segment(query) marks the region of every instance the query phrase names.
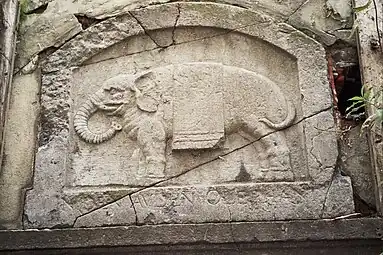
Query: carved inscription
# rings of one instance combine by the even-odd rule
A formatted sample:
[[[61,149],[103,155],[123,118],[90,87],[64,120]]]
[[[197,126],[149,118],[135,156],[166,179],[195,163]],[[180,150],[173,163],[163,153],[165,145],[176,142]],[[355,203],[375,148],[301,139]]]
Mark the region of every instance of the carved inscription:
[[[133,202],[138,206],[148,209],[153,209],[155,210],[163,208],[178,207],[187,207],[202,204],[213,206],[230,205],[245,205],[250,203],[248,199],[248,195],[246,191],[235,191],[234,186],[232,186],[233,190],[227,189],[218,190],[213,188],[204,193],[200,190],[196,189],[174,190],[168,190],[167,192],[163,192],[160,190],[153,189],[148,192],[143,192],[133,197]]]

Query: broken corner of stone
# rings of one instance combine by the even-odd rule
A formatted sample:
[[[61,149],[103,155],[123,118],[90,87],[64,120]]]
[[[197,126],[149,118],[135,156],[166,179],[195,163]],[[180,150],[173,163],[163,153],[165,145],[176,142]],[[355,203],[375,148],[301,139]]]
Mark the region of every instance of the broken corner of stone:
[[[106,18],[79,32],[37,64],[39,68],[15,77],[5,142],[5,164],[2,170],[0,204],[10,212],[0,215],[0,222],[23,221],[16,228],[32,229],[142,225],[148,224],[275,221],[333,218],[355,212],[351,179],[336,173],[337,143],[327,78],[325,52],[321,44],[289,25],[251,8],[240,8],[229,4],[180,2],[149,6]],[[170,42],[165,48],[160,42]],[[2,215],[14,216],[8,219]]]

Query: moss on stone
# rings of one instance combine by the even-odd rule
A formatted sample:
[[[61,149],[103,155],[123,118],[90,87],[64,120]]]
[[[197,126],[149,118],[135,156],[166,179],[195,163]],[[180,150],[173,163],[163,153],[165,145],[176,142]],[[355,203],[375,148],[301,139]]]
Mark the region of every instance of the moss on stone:
[[[20,9],[20,13],[19,22],[21,23],[25,20],[27,13],[26,15],[28,3],[29,0],[19,0]]]

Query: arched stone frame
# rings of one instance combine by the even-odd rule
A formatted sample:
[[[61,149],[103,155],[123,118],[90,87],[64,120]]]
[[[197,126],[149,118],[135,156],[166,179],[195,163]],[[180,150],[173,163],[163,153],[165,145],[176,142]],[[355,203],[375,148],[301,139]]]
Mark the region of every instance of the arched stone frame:
[[[35,185],[27,197],[27,214],[32,215],[36,213],[42,198],[35,197],[46,181],[47,171],[55,171],[52,184],[57,193],[62,193],[65,186],[65,159],[61,158],[53,165],[46,161],[52,147],[66,155],[69,153],[67,146],[71,101],[69,93],[72,70],[78,68],[87,60],[115,44],[133,36],[146,34],[151,38],[151,32],[160,29],[172,28],[174,32],[178,27],[210,27],[236,31],[246,35],[258,38],[278,47],[296,58],[298,67],[299,86],[301,94],[302,115],[296,122],[303,122],[310,181],[291,186],[286,189],[295,191],[304,197],[302,204],[288,212],[271,216],[269,214],[248,216],[250,208],[244,208],[244,215],[233,213],[228,208],[229,220],[279,220],[299,218],[317,218],[326,217],[326,202],[331,191],[337,156],[334,125],[331,113],[331,104],[329,88],[327,83],[325,53],[321,45],[288,25],[276,22],[266,15],[230,5],[207,3],[172,3],[143,8],[102,22],[91,27],[67,43],[42,63],[42,122],[39,142],[42,149],[36,154]],[[137,193],[137,189],[132,189],[130,194],[120,195],[120,199],[95,206],[86,212],[70,209],[62,199],[55,205],[52,201],[52,207],[65,207],[64,216],[51,221],[60,224],[64,222],[76,222],[74,226],[89,226],[89,224],[79,222],[105,208],[126,200],[125,205],[130,211],[134,210],[136,223],[142,223],[151,215],[150,211],[139,214],[135,205],[140,204],[140,195],[147,193],[155,195],[156,189],[148,189]],[[226,221],[228,215],[201,219],[173,219],[177,223],[189,222]],[[271,184],[261,187],[261,193],[271,193],[278,197],[281,186],[273,186]],[[48,226],[53,223],[45,223],[41,220],[31,221],[30,227]],[[211,195],[212,189],[204,187],[194,192],[202,197],[204,193]],[[344,185],[334,192],[350,191],[349,185]],[[232,188],[216,187],[224,193]],[[186,195],[181,187],[178,197]],[[173,187],[166,194],[178,192]],[[303,213],[298,213],[299,208],[306,208]],[[165,218],[154,222],[168,222]],[[120,224],[132,224],[127,221]],[[154,21],[150,17],[158,17]],[[323,131],[319,127],[325,127]]]

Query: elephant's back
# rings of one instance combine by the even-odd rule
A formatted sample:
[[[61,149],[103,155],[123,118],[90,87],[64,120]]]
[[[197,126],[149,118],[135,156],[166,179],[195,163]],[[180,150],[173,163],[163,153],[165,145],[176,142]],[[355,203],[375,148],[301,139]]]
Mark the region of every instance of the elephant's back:
[[[173,111],[180,111],[178,113],[188,115],[194,111],[197,115],[199,110],[202,113],[211,111],[214,114],[219,114],[221,110],[226,119],[233,119],[239,116],[250,115],[255,115],[260,118],[266,116],[270,119],[278,122],[283,119],[286,114],[286,102],[284,96],[277,84],[268,78],[257,73],[241,68],[216,63],[202,62],[194,62],[192,63],[174,64],[153,69],[145,74],[147,81],[139,85],[140,89],[148,91],[151,95],[161,101],[164,109],[164,117],[170,121],[174,116]]]
[[[223,78],[224,100],[226,104],[225,113],[244,116],[249,115],[255,115],[258,117],[262,117],[266,116],[277,121],[283,120],[283,119],[286,114],[286,100],[281,90],[276,83],[266,77],[242,68],[228,66],[224,66],[223,70],[224,70]]]

